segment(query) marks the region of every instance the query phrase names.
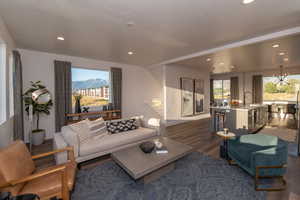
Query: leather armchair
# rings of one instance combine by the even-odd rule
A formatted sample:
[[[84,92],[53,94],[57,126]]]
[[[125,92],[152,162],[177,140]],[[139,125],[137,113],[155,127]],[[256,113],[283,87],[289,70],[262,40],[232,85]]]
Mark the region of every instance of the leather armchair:
[[[42,199],[49,199],[53,197],[60,198],[64,200],[68,200],[70,192],[73,188],[77,166],[76,168],[76,161],[75,163],[73,148],[69,147],[38,155],[32,156],[31,155],[26,146],[22,141],[15,141],[14,143],[5,148],[0,151],[0,191],[6,191],[11,192],[14,196],[29,193],[37,194]],[[33,160],[59,153],[64,151],[68,151],[68,161],[62,165],[53,166],[43,170],[37,171]]]
[[[247,172],[255,178],[255,190],[261,190],[272,191],[281,190],[285,189],[286,182],[283,177],[286,171],[287,158],[288,152],[287,142],[286,142],[275,136],[266,135],[262,134],[250,134],[241,136],[228,140],[228,155],[236,164]],[[267,189],[264,185],[259,184],[260,179],[269,178],[273,178],[278,176],[282,181],[282,187],[273,188],[268,186],[267,185]]]

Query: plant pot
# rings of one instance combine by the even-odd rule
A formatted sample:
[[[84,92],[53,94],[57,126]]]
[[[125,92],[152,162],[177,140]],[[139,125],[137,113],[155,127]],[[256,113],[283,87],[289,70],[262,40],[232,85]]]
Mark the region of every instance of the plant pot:
[[[32,131],[32,144],[35,145],[39,145],[43,143],[45,138],[45,130],[43,129],[39,129],[41,130],[36,130]]]

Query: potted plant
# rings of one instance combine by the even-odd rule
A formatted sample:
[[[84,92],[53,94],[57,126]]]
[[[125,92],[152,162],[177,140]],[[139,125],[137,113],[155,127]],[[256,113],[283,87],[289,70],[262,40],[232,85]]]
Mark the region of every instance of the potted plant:
[[[37,90],[43,89],[46,87],[45,86],[41,84],[41,81],[33,82],[31,80],[31,87],[23,94],[23,98],[25,103],[25,110],[29,116],[30,105],[31,107],[32,105],[32,113],[36,120],[36,128],[32,130],[32,144],[35,145],[39,145],[43,143],[45,138],[45,131],[44,129],[40,129],[39,125],[40,115],[43,114],[49,115],[50,113],[50,109],[53,105],[52,100],[48,101],[48,103],[43,104],[39,104],[33,100],[32,95],[33,92]]]

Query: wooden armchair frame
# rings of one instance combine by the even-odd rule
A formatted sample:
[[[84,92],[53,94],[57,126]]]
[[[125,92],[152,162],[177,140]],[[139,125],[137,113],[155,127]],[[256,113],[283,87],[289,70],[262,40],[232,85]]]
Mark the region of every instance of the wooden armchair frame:
[[[278,191],[285,190],[287,184],[283,176],[260,176],[259,174],[259,170],[262,169],[274,169],[285,168],[288,166],[284,165],[280,165],[282,166],[258,166],[256,167],[255,180],[255,190],[258,191]],[[267,178],[269,179],[274,178],[279,178],[281,181],[282,187],[268,188],[259,188],[259,179],[265,179]]]
[[[65,147],[67,148],[60,149],[53,151],[32,156],[33,160],[45,157],[59,153],[67,151],[68,153],[68,163],[56,167],[42,172],[38,172],[23,178],[16,180],[11,181],[6,183],[2,185],[0,185],[0,188],[2,188],[14,186],[18,184],[27,182],[50,174],[59,173],[61,176],[62,188],[60,192],[43,198],[44,199],[49,199],[53,197],[56,197],[61,198],[64,200],[69,200],[69,191],[68,187],[67,170],[67,164],[71,162],[71,163],[75,163],[75,160],[73,147]]]

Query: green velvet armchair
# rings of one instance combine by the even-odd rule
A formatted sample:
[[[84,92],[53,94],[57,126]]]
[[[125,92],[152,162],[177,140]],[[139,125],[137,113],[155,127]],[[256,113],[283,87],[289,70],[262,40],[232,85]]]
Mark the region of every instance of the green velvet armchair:
[[[288,147],[287,142],[284,141],[275,136],[266,135],[262,134],[252,134],[248,135],[244,135],[230,139],[228,141],[228,154],[231,159],[240,167],[246,171],[251,175],[255,177],[255,189],[258,190],[274,191],[281,190],[285,189],[286,183],[283,177],[286,171],[287,158],[288,152]],[[277,177],[281,180],[281,186],[277,187],[263,187],[263,185],[259,184],[260,179],[270,178],[274,178]]]

